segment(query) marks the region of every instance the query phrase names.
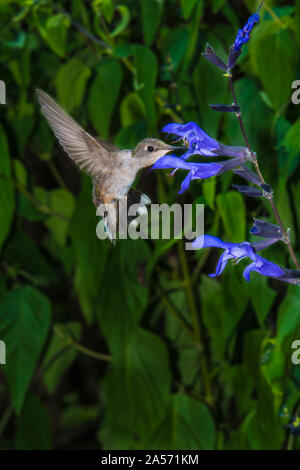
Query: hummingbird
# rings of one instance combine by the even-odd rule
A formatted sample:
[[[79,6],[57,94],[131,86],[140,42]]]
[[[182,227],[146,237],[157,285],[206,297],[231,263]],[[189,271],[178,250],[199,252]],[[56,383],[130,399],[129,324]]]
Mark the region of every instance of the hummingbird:
[[[151,166],[160,158],[172,151],[180,149],[155,138],[145,138],[138,143],[135,148],[122,150],[113,144],[99,138],[94,137],[86,131],[44,91],[37,89],[36,91],[41,110],[48,122],[63,149],[74,162],[86,173],[92,178],[93,186],[92,200],[97,209],[101,203],[106,209],[104,217],[105,228],[111,241],[116,239],[116,208],[121,197],[126,197],[130,191],[137,174],[141,169]],[[144,204],[152,202],[146,195],[142,195],[140,201]]]

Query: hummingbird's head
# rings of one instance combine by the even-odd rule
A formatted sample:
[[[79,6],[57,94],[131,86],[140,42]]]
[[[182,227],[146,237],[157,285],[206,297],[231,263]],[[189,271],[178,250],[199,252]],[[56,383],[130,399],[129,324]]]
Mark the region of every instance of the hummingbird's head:
[[[132,152],[132,157],[139,160],[141,168],[147,167],[153,164],[159,159],[168,153],[172,151],[179,150],[184,147],[175,147],[168,144],[158,139],[152,138],[145,138],[138,144]]]

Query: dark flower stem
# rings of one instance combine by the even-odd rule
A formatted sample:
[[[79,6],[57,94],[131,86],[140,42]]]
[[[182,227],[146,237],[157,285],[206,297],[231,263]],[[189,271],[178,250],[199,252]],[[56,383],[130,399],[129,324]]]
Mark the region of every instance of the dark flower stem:
[[[271,206],[275,217],[281,229],[287,246],[292,259],[298,271],[300,269],[300,265],[298,261],[293,248],[291,242],[290,238],[283,224],[282,220],[275,204],[273,195],[271,198],[267,198]],[[253,162],[256,171],[262,184],[265,184],[265,181],[260,170],[259,165],[257,161],[254,153],[252,149],[247,135],[241,114],[239,113],[237,116],[243,137],[245,141],[247,147],[253,156]],[[229,82],[229,86],[234,100],[234,104],[238,106],[237,98],[236,95],[232,76],[228,77]]]

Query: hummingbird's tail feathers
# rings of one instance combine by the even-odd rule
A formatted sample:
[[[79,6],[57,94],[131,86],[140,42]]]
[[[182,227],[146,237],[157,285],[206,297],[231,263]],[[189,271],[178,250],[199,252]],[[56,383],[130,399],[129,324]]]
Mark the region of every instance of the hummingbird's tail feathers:
[[[105,168],[107,158],[109,158],[109,151],[100,139],[98,140],[85,131],[46,93],[41,90],[37,89],[36,92],[42,111],[54,133],[63,148],[70,157],[80,168],[93,177],[99,174]]]
[[[117,225],[117,204],[114,204],[112,208],[112,203],[108,203],[110,204],[105,205],[104,210],[105,210],[105,214],[103,218],[104,222],[105,231],[110,241],[114,244],[116,243]]]

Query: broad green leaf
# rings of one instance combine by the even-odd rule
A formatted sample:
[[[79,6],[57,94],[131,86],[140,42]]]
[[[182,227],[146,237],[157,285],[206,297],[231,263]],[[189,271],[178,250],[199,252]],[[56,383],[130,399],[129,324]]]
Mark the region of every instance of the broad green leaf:
[[[164,46],[162,51],[164,59],[166,60],[166,64],[165,78],[171,80],[173,79],[173,75],[168,72],[168,66],[171,66],[173,70],[173,74],[176,73],[185,58],[189,37],[188,30],[185,28],[181,28],[170,32],[170,33],[166,38],[164,42]],[[178,105],[180,103],[175,103]]]
[[[179,393],[172,396],[171,403],[165,418],[154,434],[149,444],[149,449],[174,450],[211,450],[215,448],[215,441],[216,437],[214,421],[207,407],[203,404],[187,395]]]
[[[91,200],[92,196],[92,189],[89,177],[83,176],[82,181],[82,187],[73,216],[70,228],[70,233],[75,252],[76,263],[75,280],[76,295],[78,296],[85,319],[89,325],[92,321],[96,305],[96,301],[102,282],[102,278],[105,271],[105,267],[110,245],[107,240],[99,240],[96,235],[96,227],[99,221],[96,215],[96,209],[93,205]]]
[[[215,13],[216,13],[223,8],[226,3],[226,0],[213,0],[215,1],[211,2],[212,4],[214,14]]]
[[[17,428],[15,440],[15,445],[17,450],[51,450],[51,441],[50,418],[48,411],[45,407],[35,396],[29,395],[26,401],[21,414],[17,421]]]
[[[215,207],[215,201],[216,187],[217,179],[215,178],[209,178],[203,181],[202,187],[203,189],[203,194],[205,198],[207,205],[212,209],[216,208]]]
[[[259,324],[263,327],[266,318],[271,308],[273,303],[276,296],[276,292],[268,286],[268,279],[258,274],[253,272],[251,275],[251,281],[248,286],[250,296],[252,304],[256,314]]]
[[[277,331],[278,341],[282,344],[285,338],[297,330],[300,326],[300,298],[299,293],[297,287],[292,287],[290,291],[281,304],[279,310],[277,325]]]
[[[56,89],[60,105],[69,112],[78,106],[82,104],[87,82],[91,74],[91,70],[89,68],[76,58],[72,58],[60,68],[56,76]],[[71,82],[73,86],[69,86]]]
[[[13,164],[15,179],[17,182],[26,187],[27,183],[27,171],[25,166],[20,160],[14,159],[13,160]]]
[[[136,123],[129,126],[125,127],[119,131],[116,137],[115,143],[121,148],[133,148],[143,139],[147,137],[147,129],[145,121],[140,121]]]
[[[106,449],[145,449],[146,444],[157,428],[166,413],[169,399],[171,380],[166,346],[159,337],[143,329],[137,329],[128,342],[124,345],[122,353],[112,366],[104,381],[104,390],[106,395],[107,405],[106,413],[99,433],[101,441]]]
[[[260,136],[264,136],[264,132],[269,135],[272,115],[271,111],[266,106],[261,100],[260,89],[254,79],[250,77],[244,77],[236,81],[235,88],[237,99],[242,111],[243,120],[250,143],[254,150],[258,152],[258,148],[260,141]],[[231,145],[245,145],[238,121],[235,115],[231,115],[226,116],[226,132]],[[259,152],[258,155],[259,161],[263,160],[266,156]]]
[[[46,19],[41,19],[37,11],[34,8],[34,16],[37,27],[42,37],[47,43],[52,50],[54,52],[60,57],[64,58],[66,54],[65,51],[66,46],[67,32],[70,25],[70,21],[68,17],[63,14],[59,14],[51,16]]]
[[[53,236],[57,243],[63,246],[65,245],[69,227],[71,220],[72,215],[75,207],[75,203],[73,195],[67,190],[63,188],[55,189],[50,192],[50,207],[53,212],[53,215],[47,219],[46,224],[50,230]]]
[[[240,193],[232,191],[228,191],[227,193],[223,193],[218,195],[217,200],[217,206],[219,210],[225,230],[225,235],[226,236],[222,237],[224,241],[229,242],[233,242],[240,243],[245,241],[246,233],[246,212],[244,199]]]
[[[300,129],[300,119],[298,119],[292,127],[288,127],[287,132],[284,137],[282,141],[279,145],[284,148],[285,152],[285,166],[286,170],[285,172],[286,176],[291,176],[297,167],[299,163],[300,153],[300,141],[299,137]]]
[[[136,330],[144,310],[147,304],[148,294],[147,280],[145,266],[148,261],[150,256],[149,249],[145,241],[141,240],[120,240],[108,259],[105,270],[105,275],[102,282],[97,300],[97,314],[100,325],[113,355],[118,354],[123,345],[126,344],[130,337]]]
[[[115,59],[103,59],[97,67],[97,74],[91,86],[88,102],[89,115],[92,123],[101,138],[106,139],[109,135],[111,121],[118,98],[123,75],[122,67]]]
[[[252,450],[275,450],[280,449],[284,441],[285,433],[275,406],[274,399],[272,392],[268,384],[261,378],[258,388],[258,392],[257,409],[248,426],[247,433]]]
[[[260,369],[262,361],[262,347],[264,339],[267,335],[267,331],[262,329],[253,329],[248,331],[246,335],[244,340],[243,351],[243,362],[247,370],[247,374],[252,377],[255,382],[257,382],[261,374],[261,370]]]
[[[186,331],[161,300],[157,308],[159,313],[163,313],[165,324],[166,324],[165,331],[168,338],[174,345],[175,343],[178,353],[178,368],[180,372],[180,382],[185,385],[192,386],[199,375],[200,366],[199,361],[199,351],[195,346],[193,339],[188,335]],[[159,280],[160,288],[164,290],[164,298],[167,298],[177,313],[177,315],[189,328],[192,333],[191,318],[188,307],[185,289],[180,285],[178,283],[166,281],[162,275]]]
[[[30,103],[25,103],[22,110],[18,109],[14,107],[9,108],[8,113],[8,119],[11,126],[14,132],[16,139],[16,144],[14,150],[20,158],[22,158],[27,144],[33,129],[35,121],[34,118],[34,106]]]
[[[151,45],[155,38],[156,33],[160,23],[164,2],[164,0],[140,0],[141,6],[141,16],[143,29],[143,33],[144,41],[147,46]]]
[[[198,0],[181,0],[181,7],[184,19],[187,20],[189,19],[192,13],[195,6],[198,2]],[[204,7],[204,3],[202,2],[203,3],[203,7],[202,8]]]
[[[230,291],[226,293],[226,288],[224,285],[224,291],[222,284],[205,276],[203,276],[199,291],[202,309],[203,320],[208,332],[212,346],[212,355],[215,361],[223,359],[228,348],[228,343],[240,318],[244,311],[247,299],[240,298],[241,303],[236,302],[230,302],[231,298]],[[227,283],[227,291],[230,288]]]
[[[126,127],[136,123],[144,119],[145,115],[145,110],[143,102],[140,97],[136,92],[132,92],[124,97],[120,106],[121,121],[122,127]]]
[[[0,235],[0,251],[3,244],[9,233],[13,217],[15,206],[14,189],[11,180],[11,165],[9,153],[7,140],[3,129],[0,124],[0,153],[1,157],[0,162],[0,228],[1,226]]]
[[[135,45],[133,50],[135,61],[134,60],[136,71],[136,88],[144,103],[149,125],[151,129],[154,128],[156,122],[155,103],[154,98],[155,88],[158,71],[158,62],[156,57],[150,49],[144,46],[139,45]]]
[[[68,340],[68,337],[62,337],[55,332],[55,327],[66,329],[67,333],[76,341],[80,341],[81,329],[81,324],[76,322],[72,322],[65,324],[60,324],[54,325],[54,332],[51,341],[45,354],[42,366],[45,371],[43,375],[43,379],[49,394],[53,394],[59,384],[60,380],[63,375],[69,368],[75,359],[77,354],[77,350],[71,346]]]
[[[216,139],[218,127],[221,119],[221,113],[218,113],[209,108],[209,103],[228,103],[231,98],[230,98],[227,81],[219,70],[200,56],[199,62],[198,63],[194,70],[193,77],[193,83],[195,92],[195,96],[200,113],[201,119],[199,123],[210,136]],[[222,46],[218,45],[219,41],[212,37],[207,37],[208,42],[212,43],[217,52],[223,57],[224,54]]]
[[[278,110],[290,99],[291,93],[291,83],[295,80],[298,58],[293,39],[288,29],[281,28],[281,25],[274,20],[270,20],[261,23],[250,42],[250,57],[255,71],[262,83],[265,91],[273,104],[274,108]]]
[[[19,287],[9,292],[2,300],[0,304],[0,336],[6,344],[7,350],[7,364],[3,366],[10,391],[12,403],[18,415],[22,408],[26,394],[47,336],[49,329],[51,317],[51,308],[48,299],[39,292],[31,287]]]
[[[19,270],[26,274],[29,279],[37,285],[43,286],[44,285],[55,284],[59,279],[56,272],[52,269],[43,253],[41,251],[36,243],[22,230],[17,230],[6,246],[4,252],[4,258],[9,265],[14,266],[17,271]]]
[[[295,9],[295,15],[296,37],[298,48],[300,48],[300,32],[299,28],[300,18],[300,0],[296,0]]]

